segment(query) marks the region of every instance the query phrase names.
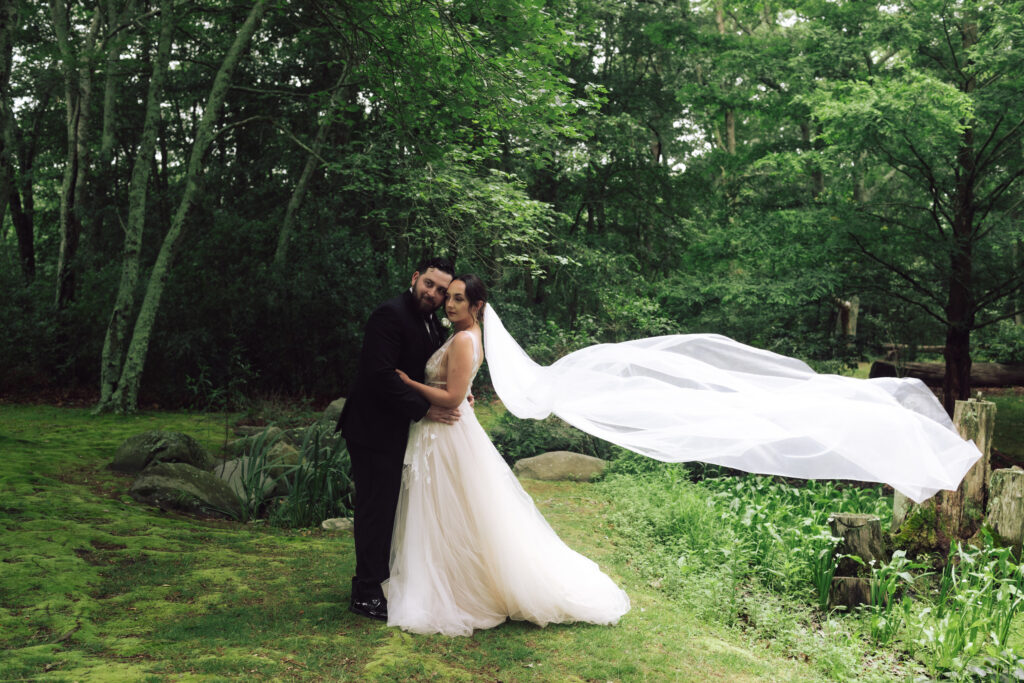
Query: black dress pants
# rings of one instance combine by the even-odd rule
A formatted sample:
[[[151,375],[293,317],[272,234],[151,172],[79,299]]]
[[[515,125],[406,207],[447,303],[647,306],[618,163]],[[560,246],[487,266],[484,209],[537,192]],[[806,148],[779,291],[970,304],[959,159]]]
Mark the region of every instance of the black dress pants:
[[[352,442],[348,442],[355,493],[354,526],[353,530],[356,556],[356,573],[353,579],[353,596],[362,599],[383,597],[380,585],[389,576],[390,548],[394,522],[401,483],[403,453],[385,452],[372,446]]]

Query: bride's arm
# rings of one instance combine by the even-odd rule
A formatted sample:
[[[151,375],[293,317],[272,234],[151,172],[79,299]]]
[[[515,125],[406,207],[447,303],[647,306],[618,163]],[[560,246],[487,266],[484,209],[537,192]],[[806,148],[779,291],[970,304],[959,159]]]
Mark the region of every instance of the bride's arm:
[[[403,382],[414,388],[433,405],[448,408],[455,408],[460,405],[465,398],[471,381],[474,359],[474,339],[470,333],[457,333],[451,344],[448,353],[448,370],[446,386],[442,387],[431,386],[412,380],[403,372],[396,370]]]

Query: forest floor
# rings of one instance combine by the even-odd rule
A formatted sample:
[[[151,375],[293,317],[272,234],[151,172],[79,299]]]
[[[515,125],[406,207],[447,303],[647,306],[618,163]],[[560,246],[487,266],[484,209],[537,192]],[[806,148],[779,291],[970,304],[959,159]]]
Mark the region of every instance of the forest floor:
[[[2,404],[0,408],[0,478],[5,493],[0,501],[0,681],[382,680],[721,681],[810,681],[823,679],[808,661],[726,627],[707,623],[637,577],[621,547],[630,543],[608,525],[602,511],[612,504],[594,484],[523,482],[546,517],[568,544],[597,561],[630,595],[634,607],[617,626],[555,625],[543,628],[514,621],[467,638],[412,636],[346,610],[354,561],[351,532],[287,530],[180,516],[141,506],[126,495],[130,479],[104,469],[120,442],[147,429],[181,430],[194,436],[216,453],[225,441],[223,417],[164,412],[94,417],[84,408]]]
[[[126,495],[131,479],[104,469],[121,441],[150,428],[183,431],[195,437],[213,453],[220,453],[242,415],[145,412],[132,416],[92,416],[87,407],[0,403],[0,681],[382,680],[489,681],[812,681],[828,679],[829,657],[873,658],[868,644],[828,644],[841,632],[806,635],[821,645],[796,651],[760,631],[727,626],[700,616],[691,602],[673,599],[647,579],[635,563],[645,550],[609,521],[619,502],[598,484],[522,482],[548,520],[569,545],[593,559],[629,593],[634,607],[617,626],[553,625],[543,629],[515,621],[467,638],[410,635],[349,613],[347,605],[354,560],[351,532],[291,530],[174,515],[141,505]],[[998,405],[995,447],[1024,456],[1024,391],[1008,391],[994,397]],[[870,672],[872,681],[906,678],[906,665],[881,663]],[[501,404],[480,402],[477,412],[486,427],[500,416]]]

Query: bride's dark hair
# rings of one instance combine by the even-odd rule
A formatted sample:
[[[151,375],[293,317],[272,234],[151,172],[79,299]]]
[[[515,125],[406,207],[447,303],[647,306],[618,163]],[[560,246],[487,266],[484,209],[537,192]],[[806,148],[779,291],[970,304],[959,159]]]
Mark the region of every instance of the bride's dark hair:
[[[453,278],[464,282],[466,287],[465,294],[471,310],[476,306],[478,302],[483,302],[486,306],[487,296],[486,288],[481,279],[473,273],[466,273]],[[482,314],[483,308],[482,306],[479,313]]]

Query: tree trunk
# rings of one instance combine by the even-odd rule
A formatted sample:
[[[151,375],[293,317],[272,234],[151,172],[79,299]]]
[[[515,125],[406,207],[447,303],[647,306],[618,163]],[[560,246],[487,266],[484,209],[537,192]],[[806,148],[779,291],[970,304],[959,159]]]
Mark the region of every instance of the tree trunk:
[[[99,409],[109,406],[122,372],[129,319],[134,309],[140,264],[140,255],[146,214],[147,192],[154,158],[161,103],[167,66],[169,62],[174,24],[172,0],[160,0],[160,30],[156,56],[149,85],[140,146],[134,162],[129,191],[129,208],[122,259],[121,275],[117,296],[106,333],[101,362],[101,391]]]
[[[18,168],[14,175],[15,180],[8,195],[0,200],[8,203],[18,243],[20,265],[27,284],[35,279],[34,208],[34,163],[36,152],[36,142],[41,136],[41,131],[44,119],[52,94],[50,88],[43,88],[39,95],[38,105],[32,117],[33,121],[28,134],[22,137],[15,137],[14,131],[16,127],[13,120],[10,120],[12,139],[17,151]]]
[[[214,137],[214,126],[227,93],[233,71],[257,27],[266,8],[268,0],[257,0],[230,47],[215,77],[207,103],[198,126],[186,173],[184,190],[154,265],[136,322],[118,385],[108,405],[98,405],[98,410],[114,409],[132,413],[137,407],[139,386],[153,326],[172,263],[177,243],[183,232],[187,216],[201,179],[202,160]]]
[[[273,264],[273,269],[279,273],[283,271],[287,258],[288,245],[290,240],[296,214],[304,199],[309,182],[320,160],[320,155],[331,123],[331,111],[338,101],[344,82],[348,75],[348,68],[344,68],[341,76],[335,86],[335,91],[332,95],[326,112],[318,127],[317,132],[302,172],[291,195],[279,233]]]
[[[956,400],[968,400],[970,393],[970,333],[974,326],[975,304],[973,289],[973,240],[976,199],[975,195],[976,165],[973,122],[968,122],[962,135],[957,155],[956,182],[952,200],[952,242],[949,285],[945,310],[947,323],[945,351],[946,371],[943,386],[943,405],[952,417]],[[964,25],[962,39],[964,49],[970,49],[977,41],[977,25],[967,20]],[[961,87],[966,94],[975,90],[975,80],[972,75]]]
[[[100,127],[100,143],[93,185],[94,191],[89,205],[97,210],[91,211],[86,231],[88,236],[85,240],[107,244],[106,224],[111,214],[103,208],[115,205],[119,174],[113,163],[117,123],[119,112],[118,94],[125,75],[118,67],[121,54],[127,43],[129,32],[121,28],[110,38],[107,46],[103,74],[102,117]],[[120,27],[125,25],[136,12],[136,0],[128,0],[119,14],[113,0],[103,0],[102,4],[107,27]],[[149,52],[144,42],[142,49],[144,53]]]
[[[724,144],[726,152],[730,155],[735,155],[736,146],[735,115],[731,108],[726,108],[724,114],[725,136]],[[720,1],[716,3],[716,24],[720,35],[725,36],[726,32],[723,3]],[[729,87],[728,82],[724,86]]]
[[[91,59],[100,25],[101,11],[96,10],[79,54],[73,52],[69,32],[71,27],[65,0],[50,0],[51,14],[61,59],[61,68],[65,86],[67,141],[67,152],[60,196],[60,242],[57,269],[57,281],[55,307],[61,311],[74,299],[76,282],[76,259],[81,232],[81,223],[76,204],[81,198],[88,160],[88,149],[85,138],[89,123],[89,109],[92,86]]]
[[[1024,286],[1017,291],[1015,296],[1011,297],[1011,306],[1016,312],[1014,315],[1014,320],[1017,326],[1024,326]],[[1017,238],[1013,244],[1013,263],[1018,273],[1024,272],[1024,240]]]
[[[8,198],[14,185],[15,178],[13,160],[14,149],[13,120],[13,104],[10,97],[9,83],[13,62],[13,44],[11,33],[17,22],[17,16],[13,2],[5,1],[0,6],[0,225],[3,225]]]
[[[927,363],[905,362],[899,365],[883,361],[874,361],[869,374],[870,378],[904,376],[919,379],[929,386],[942,387],[945,378],[946,366],[941,363]],[[992,363],[972,363],[970,371],[970,384],[974,387],[999,387],[1024,385],[1024,365],[1015,365]]]

